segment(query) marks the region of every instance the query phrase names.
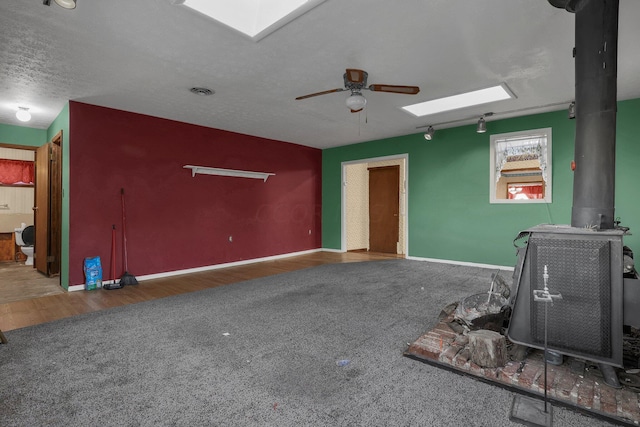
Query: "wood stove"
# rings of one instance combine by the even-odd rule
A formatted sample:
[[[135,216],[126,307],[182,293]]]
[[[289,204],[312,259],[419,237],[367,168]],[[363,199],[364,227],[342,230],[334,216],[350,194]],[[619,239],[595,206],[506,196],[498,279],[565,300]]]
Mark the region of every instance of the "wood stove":
[[[543,268],[547,265],[549,277],[549,287],[553,292],[562,294],[562,299],[553,302],[548,311],[548,342],[549,348],[563,354],[622,367],[623,299],[623,231],[615,229],[598,231],[567,226],[540,225],[525,231],[528,236],[528,244],[520,250],[515,276],[518,284],[508,335],[511,341],[542,349],[544,342],[544,305],[533,301],[533,290],[542,289]]]
[[[618,226],[614,218],[617,57],[619,0],[548,0],[553,6],[565,8],[575,14],[575,46],[574,51],[576,83],[575,95],[576,117],[573,199],[571,225],[540,225],[525,231],[519,237],[528,237],[528,243],[520,249],[514,276],[515,296],[511,302],[513,308],[507,336],[514,342],[537,348],[543,348],[544,334],[543,304],[534,304],[532,293],[543,288],[543,269],[547,266],[549,274],[549,288],[554,293],[561,293],[563,298],[549,307],[548,348],[567,355],[599,362],[607,383],[616,387],[617,380],[612,367],[623,365],[623,325],[639,326],[640,288],[637,278],[624,278],[624,254],[623,237],[627,230]]]

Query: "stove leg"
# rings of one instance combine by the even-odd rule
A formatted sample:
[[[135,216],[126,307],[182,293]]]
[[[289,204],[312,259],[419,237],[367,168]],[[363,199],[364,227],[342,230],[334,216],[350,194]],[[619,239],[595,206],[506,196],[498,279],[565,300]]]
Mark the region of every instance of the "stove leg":
[[[611,387],[618,389],[622,388],[614,368],[610,365],[602,363],[599,363],[598,366],[603,375],[604,383]]]

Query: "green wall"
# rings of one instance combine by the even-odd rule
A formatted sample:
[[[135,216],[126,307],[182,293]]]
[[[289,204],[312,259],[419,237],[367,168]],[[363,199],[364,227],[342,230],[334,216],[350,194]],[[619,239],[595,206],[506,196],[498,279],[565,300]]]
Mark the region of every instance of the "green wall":
[[[63,139],[62,152],[63,159],[62,170],[63,190],[62,213],[62,244],[61,267],[61,283],[64,288],[68,288],[68,269],[69,235],[69,206],[68,199],[69,177],[69,107],[67,103],[48,129],[38,129],[4,124],[0,124],[0,143],[20,145],[34,147],[39,147],[49,141],[61,130],[63,131]]]
[[[46,140],[46,130],[42,129],[36,129],[24,127],[5,124],[0,124],[0,143],[9,144],[21,145],[34,147],[41,146]]]
[[[508,266],[515,264],[515,252],[512,242],[520,230],[542,223],[570,224],[571,213],[573,176],[569,166],[574,154],[575,121],[568,120],[566,110],[488,122],[486,134],[476,134],[474,125],[436,131],[434,139],[426,142],[422,133],[323,150],[323,248],[341,249],[341,162],[408,153],[408,200],[409,256]],[[490,135],[548,127],[552,127],[553,200],[552,204],[489,204],[489,189]],[[617,129],[616,216],[621,218],[623,224],[640,234],[640,200],[637,187],[640,183],[640,144],[636,135],[640,135],[640,99],[619,102]],[[625,243],[640,254],[640,239],[633,235],[625,238]]]

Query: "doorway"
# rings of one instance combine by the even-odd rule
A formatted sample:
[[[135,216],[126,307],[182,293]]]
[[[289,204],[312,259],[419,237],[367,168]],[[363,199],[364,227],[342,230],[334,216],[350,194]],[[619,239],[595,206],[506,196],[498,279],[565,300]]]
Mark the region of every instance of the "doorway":
[[[384,239],[387,240],[386,247],[382,249],[387,253],[406,256],[408,252],[408,238],[407,196],[408,154],[364,159],[342,163],[342,193],[341,216],[342,241],[341,246],[341,251],[379,251],[378,237],[375,230],[371,230],[370,226],[378,220],[377,212],[370,212],[369,201],[370,188],[369,181],[370,169],[382,170],[386,169],[396,176],[395,184],[390,185],[391,189],[397,188],[395,199],[390,202],[381,202],[382,206],[387,206],[391,208],[388,212],[391,217],[396,219]]]
[[[0,186],[2,191],[20,193],[20,195],[12,198],[5,194],[2,199],[8,201],[7,206],[0,214],[5,214],[0,218],[10,230],[5,234],[11,238],[11,254],[0,261],[0,301],[7,302],[30,299],[65,292],[60,283],[61,223],[61,202],[62,198],[61,179],[61,155],[62,131],[43,147],[51,146],[52,155],[42,156],[39,162],[37,153],[40,148],[10,144],[0,144],[4,157],[29,160],[35,164],[33,182],[29,185]],[[14,246],[15,237],[13,231],[22,223],[36,226],[36,235],[34,265],[25,265],[26,258],[18,245]],[[41,211],[36,200],[37,191],[42,192],[48,199],[46,208]],[[37,227],[37,213],[45,212],[39,216],[45,225]],[[42,174],[47,169],[47,181],[43,182],[38,173]],[[45,238],[38,237],[38,228],[45,230]],[[42,247],[49,248],[45,251],[45,255],[37,256]],[[45,262],[44,268],[37,265],[43,258]],[[43,160],[45,165],[40,165]]]

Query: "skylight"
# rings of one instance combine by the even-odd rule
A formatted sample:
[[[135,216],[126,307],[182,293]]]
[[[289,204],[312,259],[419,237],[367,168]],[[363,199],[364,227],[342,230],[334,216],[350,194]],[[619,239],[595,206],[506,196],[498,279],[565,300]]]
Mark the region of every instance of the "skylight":
[[[406,111],[418,117],[425,116],[447,111],[498,101],[516,97],[514,96],[504,83],[500,85],[479,90],[442,98],[402,107]]]
[[[326,0],[193,0],[185,0],[184,5],[249,36],[252,40],[257,41],[278,29]]]

